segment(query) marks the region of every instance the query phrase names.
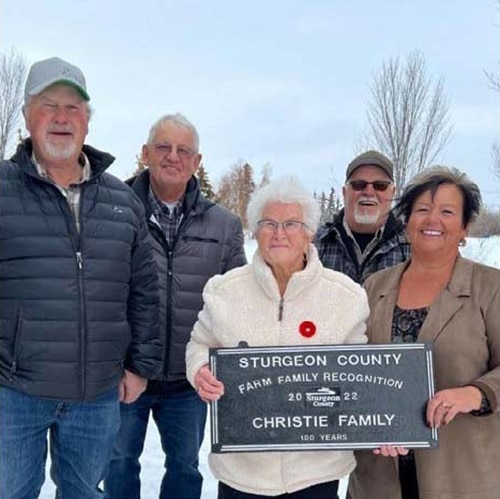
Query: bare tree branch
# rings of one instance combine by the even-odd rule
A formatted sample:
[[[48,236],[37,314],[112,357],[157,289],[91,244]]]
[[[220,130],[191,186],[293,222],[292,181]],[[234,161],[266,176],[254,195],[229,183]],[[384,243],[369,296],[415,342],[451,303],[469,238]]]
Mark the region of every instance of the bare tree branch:
[[[492,165],[492,170],[494,175],[496,179],[500,181],[500,145],[498,141],[495,141],[492,145],[491,149]],[[483,70],[489,82],[491,88],[496,92],[500,92],[500,71],[496,73],[490,72]],[[500,0],[497,0],[497,9],[500,13]],[[497,63],[500,69],[500,59]],[[498,27],[498,24],[495,25]]]
[[[492,72],[488,72],[484,70],[483,71],[485,75],[488,80],[490,87],[491,88],[497,92],[500,92],[500,73],[495,74]],[[499,66],[500,68],[500,64],[499,62]]]
[[[395,163],[395,181],[399,192],[408,180],[431,163],[449,140],[452,128],[449,122],[449,104],[444,89],[444,82],[440,79],[433,87],[427,74],[425,58],[419,51],[409,54],[403,64],[398,58],[385,61],[376,73],[370,87],[371,99],[367,111],[368,130],[365,134],[365,145],[376,148],[389,157]]]
[[[9,142],[16,130],[20,117],[21,109],[23,101],[23,86],[27,71],[27,61],[23,54],[12,48],[8,53],[0,53],[0,160],[4,159]]]
[[[494,142],[491,149],[491,154],[493,165],[493,172],[496,178],[500,181],[500,146],[499,142]]]
[[[495,73],[484,70],[483,71],[489,83],[491,88],[497,92],[500,92],[500,70],[495,75]],[[497,9],[500,13],[500,0],[497,0]],[[497,63],[498,68],[500,69],[500,59]],[[498,27],[498,23],[494,25]]]

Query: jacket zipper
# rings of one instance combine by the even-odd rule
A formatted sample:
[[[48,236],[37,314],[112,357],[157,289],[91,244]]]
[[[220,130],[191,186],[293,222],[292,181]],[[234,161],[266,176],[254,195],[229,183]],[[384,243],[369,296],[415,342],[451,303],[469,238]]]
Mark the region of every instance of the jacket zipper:
[[[172,264],[173,248],[171,249],[166,239],[160,226],[156,223],[148,220],[148,226],[153,228],[151,229],[159,235],[154,239],[157,239],[164,249],[167,260],[167,268],[166,301],[165,348],[165,353],[163,369],[163,378],[166,379],[168,370],[168,363],[170,348],[170,340],[171,318],[172,301],[171,297],[172,275]]]
[[[172,292],[173,270],[173,262],[174,250],[182,231],[184,231],[189,222],[188,217],[184,215],[178,228],[171,245],[170,246],[163,233],[163,229],[155,223],[147,222],[156,228],[161,237],[161,243],[166,252],[167,260],[167,288],[166,307],[165,356],[163,371],[164,380],[166,380],[168,376],[170,347],[170,339],[172,332]]]
[[[79,305],[80,314],[79,321],[79,327],[81,338],[80,358],[81,368],[81,387],[82,399],[85,399],[85,338],[86,336],[84,316],[85,317],[84,291],[83,274],[83,258],[79,246],[76,252],[76,258],[78,270]]]
[[[82,223],[82,212],[83,196],[85,184],[80,185],[80,196],[78,213],[71,217],[73,222],[77,237],[76,242],[76,257],[78,273],[79,301],[79,307],[80,311],[79,318],[79,327],[81,339],[80,350],[81,376],[80,375],[82,400],[84,400],[86,396],[86,372],[85,368],[86,356],[86,334],[85,319],[86,313],[83,270],[84,268],[84,262],[81,250],[81,232],[83,228]],[[79,217],[79,222],[77,225],[75,217]]]
[[[281,322],[283,317],[284,299],[285,298],[281,297],[279,302],[279,306],[278,321],[280,321]]]
[[[167,299],[166,322],[166,342],[165,340],[166,347],[164,367],[164,376],[166,380],[168,373],[169,364],[170,346],[170,342],[172,334],[172,292],[173,270],[172,272],[173,264],[173,246],[171,249],[166,240],[165,239],[165,243],[167,250]]]

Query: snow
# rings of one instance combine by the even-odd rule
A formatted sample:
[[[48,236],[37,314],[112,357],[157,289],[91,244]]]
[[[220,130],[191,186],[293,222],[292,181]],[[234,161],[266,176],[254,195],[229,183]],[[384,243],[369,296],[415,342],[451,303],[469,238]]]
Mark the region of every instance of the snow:
[[[160,440],[154,423],[150,420],[144,451],[141,459],[142,469],[141,477],[142,481],[142,499],[157,499],[159,488],[163,472],[164,456],[160,444]],[[469,238],[465,247],[461,248],[462,255],[466,257],[500,269],[500,236],[493,236],[488,238],[481,239]],[[210,445],[210,424],[207,420],[207,428],[203,445],[200,454],[200,470],[204,478],[202,499],[213,499],[217,497],[217,482],[210,473],[207,461]],[[47,480],[41,492],[40,499],[46,499],[53,498],[55,489],[47,473]],[[256,247],[255,240],[249,240],[245,245],[245,251],[250,262]],[[346,480],[342,480],[339,495],[341,499],[345,498]]]

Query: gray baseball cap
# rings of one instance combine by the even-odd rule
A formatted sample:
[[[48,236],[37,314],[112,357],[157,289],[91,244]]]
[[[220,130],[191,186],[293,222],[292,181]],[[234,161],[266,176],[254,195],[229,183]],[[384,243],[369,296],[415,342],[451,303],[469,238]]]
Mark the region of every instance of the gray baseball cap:
[[[389,158],[378,152],[373,150],[369,150],[359,155],[352,160],[349,164],[346,171],[346,181],[358,167],[369,165],[377,166],[381,169],[393,180],[393,164]]]
[[[87,102],[90,98],[87,92],[85,78],[83,72],[77,67],[57,57],[47,59],[37,62],[32,65],[28,74],[25,86],[25,103],[31,97],[37,95],[52,85],[57,83],[64,84],[74,87]]]

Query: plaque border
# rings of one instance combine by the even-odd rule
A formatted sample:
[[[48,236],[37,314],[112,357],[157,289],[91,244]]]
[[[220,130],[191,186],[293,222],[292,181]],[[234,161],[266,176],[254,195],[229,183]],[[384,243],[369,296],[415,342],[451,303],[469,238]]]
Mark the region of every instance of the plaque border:
[[[344,442],[280,444],[259,444],[229,445],[220,443],[218,424],[218,401],[214,401],[210,404],[211,444],[212,452],[218,453],[231,452],[293,451],[330,450],[347,450],[370,449],[376,448],[382,445],[389,445],[423,449],[436,448],[438,444],[438,433],[437,428],[430,428],[431,439],[412,441],[406,440],[386,442]],[[217,357],[238,354],[245,352],[254,353],[298,353],[332,351],[366,351],[389,350],[425,350],[425,366],[427,374],[427,387],[428,399],[432,398],[435,390],[433,372],[433,360],[432,347],[430,343],[410,343],[406,344],[393,343],[391,344],[358,344],[294,346],[256,347],[242,346],[231,348],[209,348],[209,366],[213,374],[217,377]]]

